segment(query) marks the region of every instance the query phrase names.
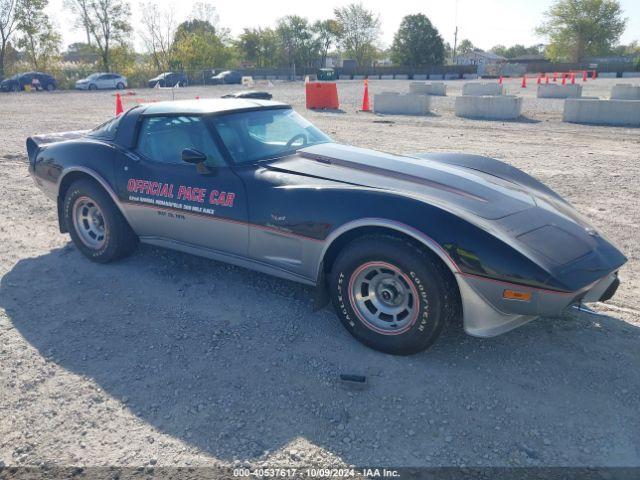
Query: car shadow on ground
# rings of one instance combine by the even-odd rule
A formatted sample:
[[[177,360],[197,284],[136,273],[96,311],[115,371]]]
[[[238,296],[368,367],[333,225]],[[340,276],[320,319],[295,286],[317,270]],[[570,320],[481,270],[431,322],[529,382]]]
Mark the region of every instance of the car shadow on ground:
[[[145,246],[125,261],[101,266],[84,259],[71,244],[43,255],[20,260],[0,281],[0,304],[19,333],[44,356],[69,371],[94,380],[107,393],[126,404],[130,411],[158,430],[193,445],[220,459],[256,459],[302,438],[354,464],[420,465],[499,464],[638,464],[639,400],[634,393],[640,391],[639,328],[614,318],[581,314],[540,320],[494,339],[474,339],[452,326],[430,351],[410,357],[396,357],[372,351],[350,338],[330,309],[313,313],[309,288],[208,260]],[[341,372],[367,375],[368,387],[354,390],[337,380]]]

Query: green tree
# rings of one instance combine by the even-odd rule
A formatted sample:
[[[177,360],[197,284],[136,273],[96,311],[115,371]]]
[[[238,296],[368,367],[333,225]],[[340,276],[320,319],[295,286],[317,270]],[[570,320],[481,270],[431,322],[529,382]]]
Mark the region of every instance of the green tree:
[[[334,9],[334,14],[339,25],[342,33],[340,40],[340,44],[346,56],[355,60],[359,66],[367,66],[375,59],[377,52],[376,45],[380,35],[380,21],[378,16],[363,7],[362,3],[353,3],[343,7]]]
[[[236,44],[242,59],[254,63],[257,68],[266,68],[278,66],[278,54],[280,50],[278,36],[274,30],[270,28],[261,29],[263,28],[249,29],[245,28],[243,32],[239,37]]]
[[[141,20],[141,28],[139,34],[154,65],[159,72],[169,70],[173,60],[172,53],[172,48],[176,31],[173,8],[171,6],[162,9],[155,3],[154,2],[141,3],[141,8],[145,13]]]
[[[417,14],[413,15],[408,15],[404,17],[396,34],[391,49],[391,58],[394,63],[400,65],[407,65],[413,67],[427,65],[439,65],[443,63],[445,53],[443,40],[439,33],[426,16],[422,14]]]
[[[612,54],[619,56],[636,56],[640,57],[640,44],[636,39],[627,45],[619,45],[614,48]]]
[[[320,43],[314,35],[307,19],[296,15],[289,15],[278,20],[276,28],[276,32],[279,38],[282,52],[283,63],[288,66],[312,66],[317,60],[320,55]]]
[[[456,55],[463,55],[477,50],[477,48],[471,41],[467,39],[463,39],[457,46]]]
[[[92,0],[64,0],[64,6],[73,13],[75,17],[75,28],[84,30],[88,45],[92,45],[92,37],[91,28],[92,22],[90,12],[91,14],[91,6]]]
[[[335,19],[329,19],[315,22],[312,28],[319,46],[320,52],[320,67],[324,67],[326,63],[326,59],[331,48],[337,44],[343,33],[340,25]]]
[[[217,35],[217,31],[214,25],[209,22],[209,21],[197,19],[191,19],[180,23],[176,29],[174,37],[174,44],[193,35],[205,35],[209,34],[213,35]]]
[[[549,42],[547,54],[553,61],[569,61],[576,62],[588,56],[608,55],[625,30],[627,20],[623,15],[622,8],[617,0],[557,0],[545,14],[546,19],[544,23],[537,28],[537,33],[548,38]]]
[[[176,31],[173,48],[174,55],[178,65],[185,70],[192,71],[216,67],[227,66],[233,58],[233,50],[223,43],[222,39],[218,35],[215,26],[206,20],[193,19],[186,21],[179,25]]]
[[[131,15],[130,7],[126,0],[70,0],[65,4],[76,16],[76,23],[89,32],[89,41],[95,48],[100,58],[101,66],[105,71],[110,71],[112,67],[111,62],[111,49],[115,46],[122,46],[126,44],[132,28],[129,22]]]
[[[48,0],[18,0],[16,7],[16,28],[20,35],[16,45],[24,51],[29,62],[34,70],[45,70],[49,64],[51,59],[59,54],[60,50],[61,38],[60,34],[54,30],[52,23],[44,11],[48,4]]]
[[[4,77],[7,55],[10,45],[10,40],[15,30],[16,23],[15,20],[15,16],[16,0],[0,0],[0,79]]]
[[[524,55],[534,55],[541,54],[544,49],[542,45],[535,45],[528,47],[520,44],[516,44],[507,48],[503,45],[497,45],[493,47],[489,50],[497,55],[502,56],[506,58],[513,58]]]
[[[444,45],[444,51],[445,61],[448,62],[452,62],[453,58],[452,57],[453,55],[452,48],[449,42],[445,42]]]

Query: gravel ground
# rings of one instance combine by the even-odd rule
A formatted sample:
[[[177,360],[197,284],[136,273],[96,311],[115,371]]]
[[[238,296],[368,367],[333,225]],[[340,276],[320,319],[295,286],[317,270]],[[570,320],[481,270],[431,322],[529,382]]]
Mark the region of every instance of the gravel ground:
[[[138,466],[383,464],[394,466],[582,466],[640,466],[640,303],[640,205],[640,130],[561,123],[562,100],[536,100],[534,85],[525,91],[524,120],[516,122],[495,122],[460,119],[453,116],[453,97],[434,98],[434,114],[425,118],[383,117],[356,112],[362,91],[361,82],[338,82],[343,113],[304,112],[303,86],[281,83],[269,88],[277,98],[288,102],[341,142],[395,152],[460,151],[490,155],[522,168],[564,195],[630,258],[622,273],[624,282],[611,304],[594,306],[598,314],[571,312],[557,318],[543,318],[495,339],[475,339],[451,326],[430,351],[411,357],[395,357],[371,351],[350,338],[330,309],[314,313],[308,288],[231,266],[143,245],[132,258],[100,267],[82,257],[66,236],[58,233],[54,208],[35,187],[27,174],[24,141],[29,134],[91,127],[113,115],[113,92],[69,92],[5,94],[0,97],[2,132],[0,159],[0,466],[49,464]],[[368,387],[354,390],[338,383],[339,373],[367,374]],[[175,97],[217,96],[230,87],[179,89]],[[605,97],[615,80],[588,81],[584,95]],[[407,81],[371,81],[370,91],[408,90]],[[138,90],[136,99],[171,98],[170,91]],[[460,94],[461,82],[448,82],[450,96]],[[507,89],[520,94],[519,81],[510,80]]]

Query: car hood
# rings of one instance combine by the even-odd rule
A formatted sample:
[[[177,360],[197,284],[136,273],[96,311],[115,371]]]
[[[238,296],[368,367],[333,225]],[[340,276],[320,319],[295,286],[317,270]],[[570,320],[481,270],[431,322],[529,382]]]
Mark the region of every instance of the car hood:
[[[551,272],[564,283],[585,283],[598,279],[622,265],[627,260],[611,243],[585,221],[572,206],[543,184],[513,167],[493,159],[472,155],[439,153],[402,156],[332,143],[327,143],[301,149],[295,154],[270,163],[269,168],[311,177],[331,180],[349,185],[383,190],[419,200],[449,212],[475,225],[515,248]],[[579,280],[571,279],[571,275],[580,275]]]
[[[445,163],[432,159],[403,156],[333,143],[327,143],[301,149],[296,155],[272,163],[270,167],[346,183],[394,191],[406,195],[423,199],[435,205],[464,214],[464,212],[490,220],[496,220],[535,207],[536,203],[534,193],[525,186],[479,171]]]

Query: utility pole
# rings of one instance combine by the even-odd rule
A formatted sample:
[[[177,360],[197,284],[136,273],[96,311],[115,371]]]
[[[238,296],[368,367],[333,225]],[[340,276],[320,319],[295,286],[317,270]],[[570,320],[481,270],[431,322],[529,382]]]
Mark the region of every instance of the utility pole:
[[[452,63],[455,64],[456,62],[457,41],[458,37],[458,0],[456,0],[455,7],[455,26],[454,39],[454,43],[452,55]]]

